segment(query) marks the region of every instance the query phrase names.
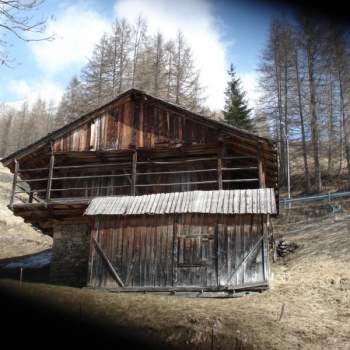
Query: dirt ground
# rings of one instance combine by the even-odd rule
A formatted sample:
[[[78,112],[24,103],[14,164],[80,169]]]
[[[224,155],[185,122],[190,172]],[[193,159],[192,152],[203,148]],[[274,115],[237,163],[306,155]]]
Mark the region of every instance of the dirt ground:
[[[298,244],[299,248],[293,253],[271,265],[271,285],[269,290],[260,294],[232,299],[212,299],[177,297],[161,295],[114,293],[30,283],[24,283],[20,289],[17,282],[0,280],[0,288],[9,288],[23,295],[46,301],[65,309],[70,313],[86,319],[99,320],[113,329],[129,329],[146,341],[152,339],[159,343],[171,345],[175,348],[246,349],[350,349],[350,218],[344,215],[329,218],[310,223],[296,223],[280,226],[275,225],[275,234]],[[51,247],[53,239],[42,234],[23,222],[21,218],[15,217],[7,207],[11,185],[12,177],[8,170],[0,166],[0,259],[36,253]]]
[[[52,247],[52,238],[43,234],[24,222],[22,218],[14,216],[12,212],[7,207],[12,185],[12,175],[8,169],[4,167],[0,164],[0,260],[8,258],[32,254],[48,249]]]
[[[350,349],[350,219],[343,215],[308,224],[300,223],[282,227],[275,227],[275,233],[283,236],[286,240],[296,242],[299,246],[296,252],[280,260],[271,267],[272,278],[270,289],[264,293],[239,298],[223,299],[211,299],[142,294],[114,293],[37,284],[26,284],[20,289],[17,282],[0,282],[1,287],[9,286],[20,292],[65,308],[71,313],[84,319],[97,320],[115,330],[130,330],[146,342],[153,339],[162,344],[171,345],[175,348],[230,349]]]

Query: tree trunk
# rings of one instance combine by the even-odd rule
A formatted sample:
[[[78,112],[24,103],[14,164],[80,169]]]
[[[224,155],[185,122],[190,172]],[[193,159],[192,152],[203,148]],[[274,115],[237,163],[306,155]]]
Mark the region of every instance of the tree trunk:
[[[346,115],[345,114],[345,106],[343,90],[343,86],[340,71],[338,71],[339,86],[340,102],[340,109],[342,121],[342,125],[344,138],[345,152],[347,164],[348,171],[348,175],[350,175],[350,152],[349,135]]]
[[[289,162],[289,152],[288,141],[289,143],[288,136],[289,138],[288,131],[288,68],[287,53],[285,53],[284,72],[284,133],[286,145],[285,151],[286,153],[284,157],[285,157],[285,167],[284,172],[286,175],[286,181],[289,182],[290,180],[290,175],[289,171],[290,167]]]
[[[295,62],[296,76],[297,89],[298,99],[298,105],[300,121],[301,128],[302,142],[303,151],[304,169],[306,184],[306,192],[309,193],[311,188],[310,178],[309,171],[307,153],[306,137],[305,132],[305,123],[304,119],[302,101],[301,88],[301,84],[299,76],[299,70],[298,57],[296,52]]]
[[[334,137],[334,126],[333,105],[333,83],[332,78],[330,75],[330,79],[329,100],[329,105],[328,132],[328,175],[333,174],[334,169],[333,154],[333,146],[332,148]]]
[[[318,124],[316,107],[316,91],[314,75],[314,59],[312,51],[310,46],[314,44],[308,42],[307,51],[308,73],[309,86],[310,102],[310,119],[312,139],[314,158],[315,177],[316,191],[319,192],[322,190],[321,170],[320,165],[320,158],[319,135]]]

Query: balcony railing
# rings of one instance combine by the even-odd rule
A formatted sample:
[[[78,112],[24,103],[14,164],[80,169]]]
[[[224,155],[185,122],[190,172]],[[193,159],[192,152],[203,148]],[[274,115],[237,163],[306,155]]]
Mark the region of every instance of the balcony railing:
[[[209,187],[223,190],[225,184],[245,184],[245,186],[264,187],[264,181],[258,159],[254,157],[239,156],[225,157],[207,157],[166,161],[152,160],[137,160],[137,151],[134,151],[129,162],[112,162],[96,164],[64,165],[55,165],[55,156],[51,154],[49,166],[44,168],[24,169],[19,167],[19,163],[15,160],[15,168],[10,205],[12,209],[16,198],[26,203],[40,202],[47,203],[54,200],[65,200],[65,194],[80,191],[86,194],[82,196],[72,196],[76,198],[86,198],[95,197],[97,192],[105,189],[116,195],[117,189],[123,191],[123,195],[135,195],[142,190],[147,192],[149,188],[156,189],[162,187],[182,187],[187,185],[189,189]],[[112,174],[105,174],[101,173],[88,175],[89,171],[100,171],[117,169],[124,173]],[[175,175],[180,179],[183,175],[188,180],[180,181],[158,181],[163,178]],[[227,178],[227,172],[244,172],[245,176]],[[95,185],[98,180],[107,180],[114,183],[110,185]],[[67,174],[67,172],[85,171],[84,175]],[[83,181],[84,186],[71,186],[80,181]],[[249,165],[238,165],[239,161],[247,161]],[[237,166],[224,165],[231,162],[229,161],[234,162]],[[200,163],[209,165],[199,169]],[[108,179],[119,179],[116,184]],[[164,165],[168,169],[158,170]],[[169,167],[177,167],[173,170],[169,170]],[[37,179],[32,176],[38,174]],[[197,176],[194,180],[190,177]],[[202,179],[204,174],[207,179]],[[153,180],[156,175],[158,180]],[[147,178],[146,182],[141,179]],[[149,167],[154,168],[152,172]],[[41,175],[46,172],[46,176]],[[185,167],[193,167],[189,169]]]

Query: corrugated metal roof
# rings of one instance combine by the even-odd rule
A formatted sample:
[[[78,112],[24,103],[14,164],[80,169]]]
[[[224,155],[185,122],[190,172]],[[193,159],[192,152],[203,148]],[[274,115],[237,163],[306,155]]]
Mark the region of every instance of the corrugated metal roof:
[[[98,197],[93,199],[86,210],[84,215],[130,215],[153,214],[190,213],[234,214],[277,214],[274,191],[271,187],[264,189],[228,190],[204,191],[196,191],[165,193],[135,196]]]

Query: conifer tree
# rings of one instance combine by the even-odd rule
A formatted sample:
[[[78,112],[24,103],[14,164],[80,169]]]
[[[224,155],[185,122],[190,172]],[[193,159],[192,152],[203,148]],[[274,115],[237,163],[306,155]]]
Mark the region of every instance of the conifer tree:
[[[228,72],[230,79],[228,82],[228,85],[225,92],[226,97],[225,108],[223,112],[225,122],[231,125],[242,129],[251,130],[253,129],[253,125],[250,116],[251,109],[248,108],[245,98],[246,93],[241,89],[241,83],[240,79],[236,77],[235,71],[232,63]]]

